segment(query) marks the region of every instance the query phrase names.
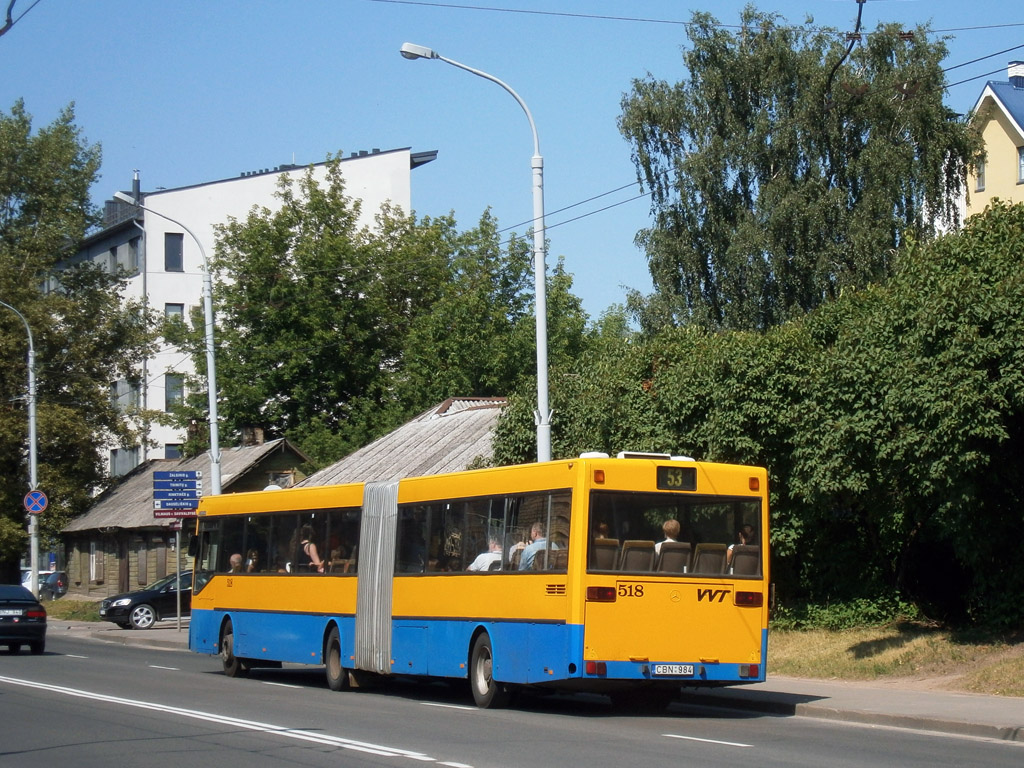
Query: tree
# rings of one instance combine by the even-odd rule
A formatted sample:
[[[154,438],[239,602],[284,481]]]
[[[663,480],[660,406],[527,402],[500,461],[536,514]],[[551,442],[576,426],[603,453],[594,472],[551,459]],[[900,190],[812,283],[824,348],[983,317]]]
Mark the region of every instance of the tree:
[[[533,372],[533,315],[530,309],[530,260],[524,241],[514,237],[502,244],[495,219],[486,211],[475,228],[459,233],[453,216],[420,219],[386,207],[372,229],[357,230],[358,202],[346,197],[339,163],[330,161],[323,183],[308,174],[297,185],[283,178],[278,192],[281,208],[255,210],[243,221],[231,221],[220,230],[213,266],[219,278],[215,293],[219,322],[218,381],[221,388],[222,414],[228,434],[259,425],[269,437],[288,436],[320,465],[334,461],[402,423],[412,415],[448,397],[505,395]],[[579,301],[568,292],[571,282],[560,267],[553,282],[561,316],[554,335],[559,354],[571,354],[583,316]],[[198,334],[181,325],[168,329],[168,339],[191,346],[200,378],[206,367]],[[180,416],[201,421],[202,404],[198,400]]]
[[[110,401],[110,381],[133,377],[150,341],[146,318],[138,304],[122,304],[119,294],[120,279],[89,264],[58,270],[58,261],[67,254],[68,245],[80,242],[95,217],[87,195],[99,169],[100,147],[86,143],[75,124],[73,107],[66,108],[53,123],[33,134],[30,117],[18,101],[8,115],[0,113],[0,298],[23,314],[33,332],[37,366],[37,437],[39,488],[48,494],[49,507],[39,520],[42,547],[54,547],[58,533],[71,517],[85,510],[106,480],[106,449],[110,440],[130,445],[139,441],[129,421]],[[22,500],[28,488],[26,389],[27,333],[15,314],[0,306],[0,345],[7,353],[7,364],[0,373],[0,567],[14,568],[24,551]]]
[[[997,205],[970,220],[962,232],[925,243],[908,243],[898,256],[887,283],[848,292],[800,318],[763,332],[738,331],[712,332],[697,327],[667,328],[655,336],[612,338],[590,348],[570,374],[553,378],[552,403],[566,425],[553,451],[564,458],[590,449],[613,453],[627,449],[691,454],[699,459],[763,465],[769,469],[772,510],[772,577],[786,606],[805,601],[823,604],[896,597],[916,603],[928,616],[955,622],[978,621],[1019,627],[1024,576],[1014,564],[1023,497],[1018,480],[1024,469],[1024,320],[1020,254],[1024,248],[1024,205]],[[532,419],[527,395],[521,393],[501,419],[494,452],[502,462],[527,460]]]
[[[891,272],[891,254],[910,237],[923,241],[932,235],[938,222],[954,222],[966,166],[980,153],[980,142],[965,122],[942,104],[945,46],[919,27],[909,38],[896,25],[881,25],[845,58],[838,31],[783,25],[778,17],[746,7],[738,31],[727,30],[708,14],[696,12],[688,29],[692,47],[682,54],[689,78],[675,85],[649,77],[636,81],[624,100],[618,126],[631,145],[638,173],[651,190],[655,225],[637,236],[648,258],[656,293],[646,301],[631,297],[631,307],[650,330],[662,322],[696,323],[709,328],[764,329],[817,307],[843,290],[883,279]]]

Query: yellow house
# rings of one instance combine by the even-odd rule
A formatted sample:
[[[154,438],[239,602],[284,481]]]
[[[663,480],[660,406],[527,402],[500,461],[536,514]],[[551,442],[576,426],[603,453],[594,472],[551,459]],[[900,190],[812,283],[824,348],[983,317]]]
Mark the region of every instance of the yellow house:
[[[966,217],[982,212],[994,197],[1011,202],[1024,202],[1024,62],[1014,61],[1008,64],[1008,82],[990,81],[986,84],[973,110],[973,119],[980,127],[986,154],[985,159],[968,176]]]

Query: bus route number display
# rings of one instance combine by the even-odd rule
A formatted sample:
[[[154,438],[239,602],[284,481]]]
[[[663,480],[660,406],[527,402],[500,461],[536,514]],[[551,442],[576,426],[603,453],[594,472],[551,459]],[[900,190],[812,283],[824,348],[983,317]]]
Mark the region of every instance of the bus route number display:
[[[690,466],[683,467],[677,466],[657,466],[656,485],[657,489],[670,490],[695,491],[697,486],[696,479],[696,467]]]

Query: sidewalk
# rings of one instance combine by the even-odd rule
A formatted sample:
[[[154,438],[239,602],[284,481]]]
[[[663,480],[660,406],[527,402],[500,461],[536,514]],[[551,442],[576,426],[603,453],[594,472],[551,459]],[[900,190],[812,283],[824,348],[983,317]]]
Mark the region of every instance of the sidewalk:
[[[797,716],[930,731],[1024,743],[1024,698],[991,696],[906,688],[896,683],[861,683],[770,677],[768,682],[753,685],[707,689],[685,689],[680,699],[684,705],[724,707],[780,716]],[[160,622],[151,630],[124,630],[113,624],[69,621],[51,621],[48,631],[66,633],[114,643],[170,650],[186,650],[188,646],[188,618],[183,618],[179,632],[176,620]]]

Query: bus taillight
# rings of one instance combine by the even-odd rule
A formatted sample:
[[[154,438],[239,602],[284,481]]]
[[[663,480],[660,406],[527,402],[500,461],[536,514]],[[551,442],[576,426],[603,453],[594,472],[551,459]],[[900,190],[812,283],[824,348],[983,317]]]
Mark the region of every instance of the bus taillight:
[[[599,675],[603,676],[607,674],[606,663],[601,661],[587,661],[585,667],[587,675]]]
[[[734,599],[734,604],[738,606],[749,607],[761,607],[763,603],[763,594],[760,592],[756,592],[736,591]]]
[[[587,588],[586,599],[591,602],[615,602],[616,598],[616,591],[615,587],[609,587],[593,586]]]
[[[759,664],[740,664],[738,672],[740,678],[757,678],[759,675]]]

